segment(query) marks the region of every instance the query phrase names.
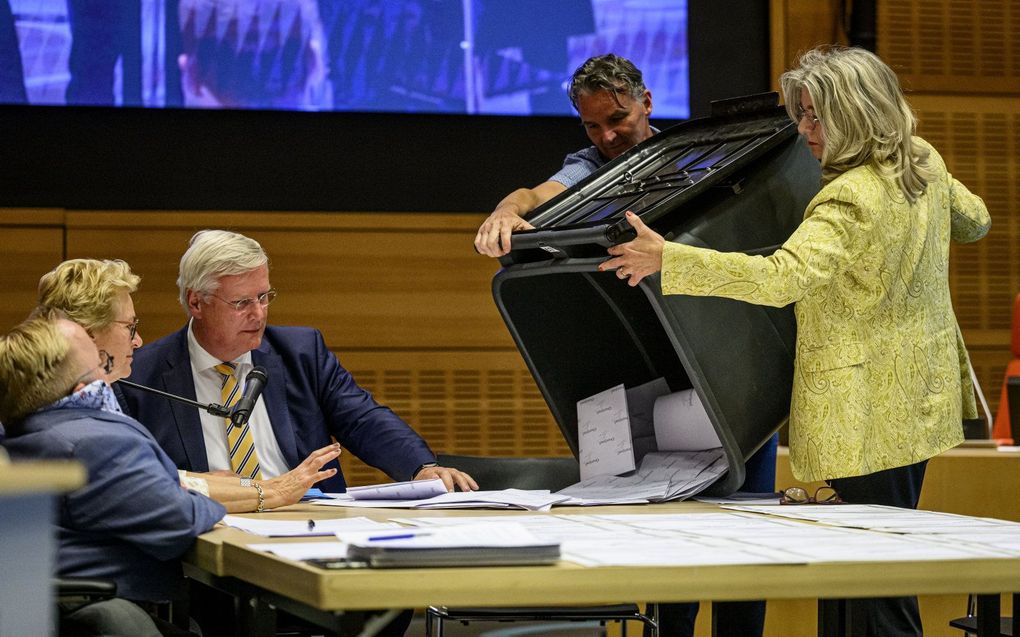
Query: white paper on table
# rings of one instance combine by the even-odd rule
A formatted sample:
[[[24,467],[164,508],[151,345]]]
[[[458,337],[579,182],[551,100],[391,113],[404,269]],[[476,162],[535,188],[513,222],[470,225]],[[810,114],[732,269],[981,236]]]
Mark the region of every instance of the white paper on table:
[[[272,553],[281,557],[297,561],[313,559],[346,559],[348,543],[336,541],[327,542],[300,542],[253,544],[246,545],[249,549]]]
[[[412,500],[429,498],[447,493],[447,489],[440,478],[425,480],[415,480],[402,482],[388,483],[347,488],[347,494],[352,498],[358,500]]]
[[[547,510],[553,505],[565,500],[565,496],[552,494],[547,490],[529,490],[506,489],[489,491],[445,492],[432,498],[409,500],[357,500],[348,498],[344,499],[316,500],[314,504],[337,507],[390,508],[425,509],[430,508],[509,508],[531,510]]]
[[[603,475],[617,475],[632,471],[636,468],[624,385],[620,384],[614,387],[579,401],[577,405],[580,476],[582,480]]]
[[[385,522],[380,522],[364,517],[310,520],[270,520],[240,517],[235,515],[227,515],[221,520],[225,525],[258,535],[269,537],[333,536],[339,531],[370,530],[389,529],[396,525]]]
[[[509,522],[498,523],[410,529],[402,528],[379,532],[362,532],[338,533],[338,538],[352,545],[365,546],[381,546],[389,548],[444,548],[467,547],[521,547],[543,545],[542,541],[537,538],[523,525]]]
[[[704,406],[694,388],[658,397],[655,401],[653,412],[655,435],[659,451],[697,451],[721,447],[721,443]]]

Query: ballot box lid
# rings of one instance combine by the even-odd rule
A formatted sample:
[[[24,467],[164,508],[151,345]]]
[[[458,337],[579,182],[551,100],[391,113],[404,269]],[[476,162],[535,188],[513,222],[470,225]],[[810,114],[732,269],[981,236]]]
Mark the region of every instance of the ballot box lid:
[[[743,170],[757,159],[796,135],[796,127],[782,107],[777,106],[778,96],[775,92],[713,102],[712,116],[681,123],[657,134],[606,164],[580,182],[534,210],[525,218],[535,229],[514,232],[511,241],[512,251],[500,259],[503,265],[590,254],[593,248],[602,248],[631,239],[634,234],[623,214],[629,210],[640,216],[645,223],[660,233],[668,233],[676,214],[685,212],[687,204],[711,189],[740,189]]]
[[[673,170],[680,155],[697,145],[703,158],[724,147],[743,149],[695,174],[692,163],[683,163],[689,179],[685,186],[639,211],[668,240],[694,246],[766,256],[778,249],[802,220],[807,204],[820,188],[820,169],[786,115],[773,105],[699,120],[664,132],[609,164],[533,216],[542,227],[537,232],[513,235],[515,249],[493,280],[494,301],[575,457],[578,451],[577,402],[622,383],[628,389],[662,377],[672,392],[693,389],[702,402],[723,447],[730,471],[708,491],[716,495],[736,491],[744,480],[744,462],[781,426],[789,414],[796,328],[792,305],[776,309],[724,298],[663,295],[658,273],[633,286],[598,267],[613,240],[606,232],[621,217],[624,207],[592,224],[582,218],[593,209],[586,200],[639,185],[654,198],[664,170]],[[656,449],[655,440],[634,440],[635,457]],[[530,247],[516,244],[524,237],[544,237]]]

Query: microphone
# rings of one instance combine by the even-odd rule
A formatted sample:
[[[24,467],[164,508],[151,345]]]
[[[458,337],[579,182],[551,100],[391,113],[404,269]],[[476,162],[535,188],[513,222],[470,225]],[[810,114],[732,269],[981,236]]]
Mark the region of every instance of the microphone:
[[[234,427],[243,427],[249,419],[253,409],[268,380],[267,370],[261,366],[255,366],[246,377],[242,395],[235,404],[229,416]]]
[[[213,403],[205,404],[180,396],[159,390],[122,379],[117,381],[117,383],[154,394],[202,409],[215,416],[226,418],[231,416],[231,410],[221,405]]]

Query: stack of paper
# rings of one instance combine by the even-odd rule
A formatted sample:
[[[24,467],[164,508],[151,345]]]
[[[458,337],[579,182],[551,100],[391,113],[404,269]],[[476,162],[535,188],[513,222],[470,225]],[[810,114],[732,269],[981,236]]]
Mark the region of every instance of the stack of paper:
[[[452,527],[438,527],[425,530],[417,529],[398,529],[385,532],[347,533],[337,535],[348,543],[347,560],[366,562],[370,567],[456,567],[490,565],[530,565],[555,563],[560,558],[560,546],[558,542],[541,541],[523,526],[515,523],[464,525]]]
[[[589,478],[562,490],[558,494],[572,497],[565,504],[594,505],[641,503],[683,499],[697,493],[716,480],[726,471],[727,465],[722,448],[703,451],[654,452],[646,454],[639,469],[631,476],[602,475]]]
[[[445,509],[452,508],[481,508],[518,509],[538,511],[550,510],[551,506],[569,500],[567,495],[553,494],[546,490],[528,490],[508,489],[497,491],[445,492],[445,488],[441,494],[421,499],[361,499],[361,493],[357,499],[347,494],[338,494],[328,499],[316,500],[312,503],[328,506],[384,508]]]

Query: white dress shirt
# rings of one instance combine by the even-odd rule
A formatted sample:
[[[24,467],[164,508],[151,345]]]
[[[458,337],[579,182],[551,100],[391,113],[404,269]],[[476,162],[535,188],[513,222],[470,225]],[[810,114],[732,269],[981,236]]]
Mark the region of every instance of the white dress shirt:
[[[222,375],[215,370],[215,366],[224,362],[233,363],[238,384],[243,388],[243,381],[253,367],[250,351],[231,361],[222,361],[209,354],[197,341],[189,321],[188,336],[188,346],[196,395],[196,399],[204,404],[221,402]],[[269,415],[264,403],[264,396],[260,396],[252,412],[248,423],[259,459],[262,478],[270,478],[286,473],[290,469],[283,456],[271,426]],[[232,470],[227,443],[226,419],[201,411],[200,416],[209,467],[209,471]]]

